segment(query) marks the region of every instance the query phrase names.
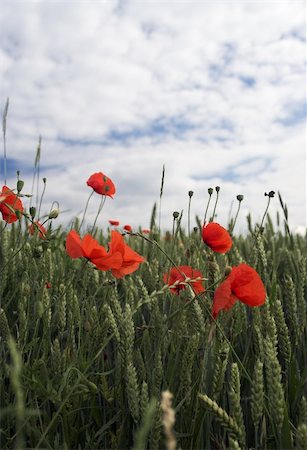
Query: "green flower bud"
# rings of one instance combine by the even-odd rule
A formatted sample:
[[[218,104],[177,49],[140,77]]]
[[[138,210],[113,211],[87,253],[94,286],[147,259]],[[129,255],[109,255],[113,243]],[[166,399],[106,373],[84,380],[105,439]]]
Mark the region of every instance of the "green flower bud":
[[[23,188],[24,184],[24,181],[20,180],[18,180],[17,183],[17,192],[20,193]]]
[[[239,202],[241,202],[244,198],[244,196],[240,194],[238,195],[236,196],[238,197],[236,197]]]
[[[49,214],[48,218],[50,219],[54,219],[58,217],[59,213],[59,210],[57,209],[53,209]]]
[[[34,218],[36,214],[36,208],[32,206],[31,206],[29,210],[31,218],[34,219]]]

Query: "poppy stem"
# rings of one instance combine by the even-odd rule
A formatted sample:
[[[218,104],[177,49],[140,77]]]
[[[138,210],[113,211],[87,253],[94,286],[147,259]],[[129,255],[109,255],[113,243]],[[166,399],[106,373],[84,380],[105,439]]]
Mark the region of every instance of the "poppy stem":
[[[218,201],[219,195],[219,191],[220,189],[217,185],[215,189],[217,194],[216,197],[216,199],[213,212],[212,215],[211,219],[210,217],[210,222],[213,222],[214,221],[215,213]]]
[[[268,210],[270,203],[271,198],[269,195],[268,200],[267,206],[266,208],[260,225],[260,230],[262,230],[263,224]]]
[[[239,200],[238,208],[236,213],[234,221],[231,228],[230,233],[234,233],[233,232],[236,222],[240,209],[241,205],[241,201]]]
[[[100,205],[99,206],[98,211],[96,216],[91,230],[91,234],[92,234],[95,228],[96,223],[101,211],[102,211],[102,209],[104,205],[106,198],[106,196],[103,196],[101,199]]]
[[[40,214],[42,203],[43,197],[45,193],[46,187],[46,178],[43,178],[44,185],[40,200],[39,205],[38,214],[37,218],[38,217],[39,220]]]
[[[89,202],[94,192],[94,190],[93,190],[90,195],[87,201],[83,215],[81,222],[79,226],[79,230],[78,231],[80,232],[82,226],[85,218],[86,213],[88,208]]]
[[[189,195],[188,212],[188,237],[190,241],[190,234],[191,236],[190,227],[190,220],[191,204],[191,200],[193,193],[192,191],[191,192],[190,190],[188,195]]]
[[[165,165],[163,164],[162,172],[162,176],[160,190],[159,207],[159,233],[160,235],[161,219],[161,208],[163,192],[164,183],[165,173]]]
[[[211,197],[213,192],[213,190],[214,189],[210,188],[208,190],[209,197],[206,208],[204,218],[203,225],[205,225],[208,209],[211,201]]]

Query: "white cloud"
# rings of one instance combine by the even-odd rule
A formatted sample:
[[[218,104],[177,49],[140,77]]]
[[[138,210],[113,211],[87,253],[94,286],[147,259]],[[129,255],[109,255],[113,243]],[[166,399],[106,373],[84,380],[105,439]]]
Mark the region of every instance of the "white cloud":
[[[68,219],[83,208],[90,190],[85,183],[91,173],[101,170],[113,179],[118,189],[115,199],[106,203],[101,222],[114,217],[133,224],[147,225],[153,203],[158,198],[162,165],[166,164],[165,195],[163,201],[163,224],[170,227],[172,210],[187,209],[187,190],[194,189],[193,212],[202,215],[208,186],[222,185],[219,218],[226,221],[230,203],[239,192],[245,195],[244,208],[258,218],[265,208],[264,190],[283,190],[289,207],[293,227],[306,225],[305,167],[303,163],[306,143],[303,124],[295,115],[296,107],[306,101],[304,62],[305,58],[303,2],[192,2],[130,2],[49,2],[17,3],[5,3],[0,13],[0,99],[4,106],[7,95],[10,99],[7,134],[9,156],[25,163],[33,160],[39,134],[43,136],[42,153],[43,175],[48,178],[46,201],[60,200],[63,208],[72,210],[64,218]],[[97,202],[93,198],[87,218],[94,219]],[[237,226],[243,228],[244,220],[243,214]],[[123,139],[115,139],[115,132],[122,133]],[[25,174],[29,190],[31,177]],[[286,126],[281,120],[293,120]]]

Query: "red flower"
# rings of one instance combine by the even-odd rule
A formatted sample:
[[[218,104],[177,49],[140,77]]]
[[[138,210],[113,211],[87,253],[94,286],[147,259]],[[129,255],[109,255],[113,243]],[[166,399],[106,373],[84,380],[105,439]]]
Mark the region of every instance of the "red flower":
[[[212,314],[215,319],[221,310],[228,310],[233,306],[237,299],[251,307],[259,306],[264,304],[266,296],[266,291],[262,281],[258,273],[251,267],[245,264],[240,264],[237,266],[232,268],[232,271],[216,290],[214,296]]]
[[[52,285],[48,280],[46,283],[45,281],[45,286],[48,290],[49,289],[53,286]]]
[[[109,220],[110,225],[115,226],[119,226],[119,224],[120,222],[116,220]]]
[[[28,229],[30,234],[33,235],[34,235],[36,231],[39,231],[39,236],[41,239],[45,239],[47,231],[44,226],[37,221],[33,223],[28,227]]]
[[[8,223],[16,222],[20,217],[14,212],[18,211],[23,212],[23,206],[21,201],[15,193],[10,189],[6,186],[3,186],[2,191],[0,194],[0,211],[4,220]]]
[[[217,223],[211,222],[203,226],[202,233],[202,238],[205,244],[209,246],[214,252],[221,253],[225,253],[229,251],[232,246],[232,240],[227,230]]]
[[[91,235],[87,234],[81,239],[77,232],[73,230],[68,233],[66,241],[66,250],[68,254],[71,258],[75,258],[84,257],[90,261],[95,265],[101,270],[108,270],[114,268],[119,268],[122,263],[122,255],[118,252],[107,252],[105,248],[98,243]]]
[[[142,229],[142,234],[150,234],[151,232],[151,230],[149,229]]]
[[[99,194],[111,197],[112,198],[116,191],[115,187],[111,179],[109,178],[101,172],[99,172],[91,175],[89,179],[87,181],[87,185],[93,188],[94,191]]]
[[[165,273],[163,277],[164,282],[168,284],[169,286],[173,286],[176,282],[180,282],[174,287],[169,288],[173,294],[179,295],[180,291],[181,290],[186,288],[186,284],[179,284],[185,281],[188,277],[193,280],[197,278],[203,278],[201,272],[189,266],[178,266],[178,268],[174,267],[169,273]],[[198,294],[206,291],[202,283],[202,280],[195,281],[189,282],[195,294]]]
[[[125,242],[121,234],[117,231],[112,231],[111,236],[111,241],[109,245],[110,251],[113,254],[117,252],[121,254],[122,258],[122,262],[119,268],[111,268],[113,277],[120,278],[137,270],[139,266],[139,264],[143,262],[144,258],[140,255],[131,249]]]
[[[131,225],[127,224],[126,226],[125,224],[123,228],[125,231],[132,232],[132,228]]]

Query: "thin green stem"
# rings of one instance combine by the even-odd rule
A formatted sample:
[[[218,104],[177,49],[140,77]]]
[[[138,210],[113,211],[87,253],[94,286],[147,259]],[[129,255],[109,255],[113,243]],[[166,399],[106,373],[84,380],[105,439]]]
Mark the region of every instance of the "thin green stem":
[[[267,206],[266,208],[260,225],[260,230],[262,229],[265,218],[270,204],[271,197],[269,195],[268,200]]]
[[[188,237],[190,242],[191,231],[190,228],[190,221],[191,205],[191,198],[193,197],[189,196],[188,211]]]
[[[216,199],[213,212],[212,215],[211,219],[210,217],[210,222],[214,221],[215,214],[218,201],[219,195],[219,191],[215,191],[218,193],[216,195]]]
[[[92,234],[95,228],[96,223],[101,212],[103,207],[106,200],[106,196],[103,196],[101,199],[100,205],[99,206],[98,211],[96,216],[91,230],[91,234]]]
[[[88,208],[89,202],[91,198],[94,193],[94,189],[89,196],[87,200],[83,215],[81,222],[79,226],[79,233],[81,229],[84,222],[86,213]]]
[[[232,234],[236,223],[236,222],[240,209],[241,205],[241,201],[239,201],[238,209],[237,210],[233,224],[231,229],[230,231]]]
[[[41,210],[42,202],[45,192],[46,188],[46,179],[44,179],[44,185],[40,200],[39,205],[38,214],[37,218],[38,217],[39,220]]]
[[[162,200],[164,184],[165,174],[165,166],[163,163],[162,174],[160,190],[159,205],[159,233],[160,235],[161,225],[161,210]]]
[[[211,193],[208,189],[209,197],[206,208],[204,217],[203,224],[205,225],[207,214],[210,203],[211,202],[212,192]]]

